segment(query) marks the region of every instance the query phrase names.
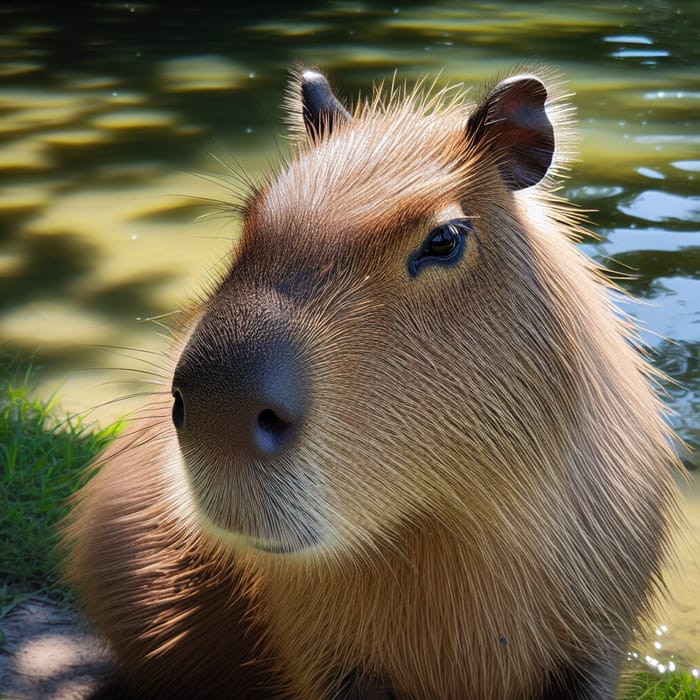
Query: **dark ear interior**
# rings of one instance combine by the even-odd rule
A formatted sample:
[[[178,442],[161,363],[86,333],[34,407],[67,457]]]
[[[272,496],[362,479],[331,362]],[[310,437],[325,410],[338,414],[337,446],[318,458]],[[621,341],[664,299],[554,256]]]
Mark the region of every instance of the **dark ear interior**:
[[[351,121],[351,116],[333,94],[327,80],[321,73],[311,70],[305,70],[302,75],[301,82],[301,93],[304,122],[308,136],[312,141],[317,142],[331,134],[337,123]]]
[[[547,91],[544,85],[537,77],[526,75],[513,77],[500,82],[480,104],[470,116],[467,127],[467,135],[473,148],[477,151],[483,149],[485,157],[493,156],[508,189],[517,190],[536,184],[543,178],[551,164],[555,149],[554,130],[545,109]]]

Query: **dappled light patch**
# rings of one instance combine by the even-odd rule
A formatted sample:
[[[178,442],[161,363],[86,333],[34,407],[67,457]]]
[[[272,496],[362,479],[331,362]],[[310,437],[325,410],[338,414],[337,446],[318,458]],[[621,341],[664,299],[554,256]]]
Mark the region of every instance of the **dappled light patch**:
[[[57,606],[45,601],[32,600],[23,604],[1,623],[5,638],[0,657],[0,688],[8,697],[27,698],[83,698],[95,691],[101,680],[109,673],[110,657],[96,637],[88,632],[75,611]]]

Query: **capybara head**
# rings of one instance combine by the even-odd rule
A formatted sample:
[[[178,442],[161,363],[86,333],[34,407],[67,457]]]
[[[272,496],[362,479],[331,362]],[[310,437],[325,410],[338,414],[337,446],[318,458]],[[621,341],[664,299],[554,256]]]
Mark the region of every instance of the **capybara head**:
[[[483,483],[490,488],[540,448],[540,433],[558,430],[552,421],[576,420],[572,392],[577,391],[570,366],[581,341],[564,316],[573,312],[570,299],[555,299],[540,278],[547,273],[517,219],[514,192],[539,182],[546,174],[554,155],[553,129],[544,104],[548,93],[539,78],[527,75],[504,80],[470,116],[458,99],[445,109],[413,98],[389,111],[366,106],[353,118],[334,99],[320,74],[306,71],[301,78],[302,109],[309,142],[279,177],[250,196],[235,262],[206,305],[181,354],[173,379],[173,418],[193,492],[203,517],[217,536],[270,552],[332,551],[371,545],[376,538],[391,538],[392,529],[417,511],[440,512],[445,501],[476,502],[471,516],[480,517]]]
[[[673,439],[652,386],[656,377],[638,350],[633,324],[610,303],[612,284],[576,246],[581,216],[554,193],[557,172],[566,164],[568,110],[549,74],[536,69],[504,78],[473,103],[455,90],[426,94],[394,87],[347,111],[319,72],[307,69],[293,79],[288,102],[296,138],[292,158],[247,194],[231,263],[208,297],[197,305],[176,344],[171,397],[156,397],[138,424],[107,453],[106,464],[81,494],[69,535],[79,539],[70,566],[84,605],[111,642],[134,685],[163,698],[189,690],[225,693],[270,683],[299,698],[364,697],[365,690],[390,687],[399,698],[574,698],[590,700],[612,697],[629,635],[657,586],[675,500]],[[171,421],[161,423],[164,401],[171,401]]]
[[[503,80],[473,108],[460,95],[431,98],[394,93],[385,106],[378,98],[348,114],[318,72],[305,71],[296,84],[301,99],[295,106],[306,134],[295,159],[249,196],[234,263],[204,306],[180,356],[173,378],[173,419],[195,502],[208,531],[219,541],[264,552],[352,557],[350,550],[390,546],[393,532],[422,513],[438,518],[455,511],[476,526],[510,501],[548,492],[547,482],[562,479],[581,432],[608,430],[606,397],[591,398],[591,382],[601,392],[601,351],[617,321],[600,313],[602,289],[591,283],[591,267],[565,237],[577,234],[572,215],[549,195],[530,190],[549,174],[555,155],[553,120],[567,117],[537,75],[517,75]],[[589,427],[591,403],[600,403]]]

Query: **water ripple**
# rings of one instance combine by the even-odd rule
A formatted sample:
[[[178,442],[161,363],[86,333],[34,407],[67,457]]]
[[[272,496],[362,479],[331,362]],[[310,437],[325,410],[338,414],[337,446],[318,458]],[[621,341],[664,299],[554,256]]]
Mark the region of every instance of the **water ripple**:
[[[618,203],[618,209],[625,214],[651,222],[669,222],[673,221],[700,222],[700,196],[690,196],[686,197],[656,190],[646,190],[628,200]]]

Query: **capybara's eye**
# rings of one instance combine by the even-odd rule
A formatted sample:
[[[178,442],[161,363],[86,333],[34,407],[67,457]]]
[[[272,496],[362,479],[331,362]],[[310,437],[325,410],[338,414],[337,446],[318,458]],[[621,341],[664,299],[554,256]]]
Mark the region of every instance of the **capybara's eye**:
[[[457,219],[448,222],[432,230],[417,253],[413,254],[408,262],[409,272],[414,278],[421,267],[426,264],[454,265],[461,259],[465,246],[468,233],[473,230],[469,221],[462,219]]]

